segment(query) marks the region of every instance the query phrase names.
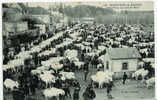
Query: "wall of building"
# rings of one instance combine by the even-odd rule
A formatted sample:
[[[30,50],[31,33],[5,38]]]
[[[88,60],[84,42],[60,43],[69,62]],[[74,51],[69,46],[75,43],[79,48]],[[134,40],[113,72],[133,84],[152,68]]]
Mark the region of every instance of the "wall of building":
[[[112,70],[112,65],[113,65],[109,55],[108,52],[105,56],[103,63],[104,65],[104,71],[107,70],[113,71]],[[107,61],[108,63],[109,67],[108,65],[109,69],[107,69],[107,68]]]
[[[10,22],[12,22],[21,21],[21,19],[25,16],[21,13],[23,12],[20,12],[18,9],[17,11],[18,7],[17,9],[15,8],[3,8],[3,17],[4,15],[3,20]]]
[[[8,21],[15,21],[13,22],[17,21],[20,21],[22,19],[23,15],[24,14],[18,13],[13,13],[8,16]]]
[[[115,72],[128,71],[133,71],[137,70],[137,59],[120,59],[118,60],[112,60],[113,65],[112,66],[113,70],[111,71]],[[122,70],[122,63],[124,63],[127,62],[128,64],[128,70]]]
[[[34,26],[39,27],[39,34],[45,34],[46,32],[46,25],[44,24],[37,24]]]
[[[4,22],[3,25],[3,31],[8,32],[15,32],[15,35],[17,35],[19,31],[20,32],[28,30],[28,23],[26,22]]]
[[[116,73],[115,74],[114,77],[117,78],[122,78],[123,77],[123,73],[126,72],[127,72],[129,78],[130,76],[131,78],[131,73],[137,70],[138,59],[121,59],[119,60],[112,60],[112,65],[113,63],[112,68],[112,72]],[[127,62],[128,64],[128,70],[122,70],[122,64],[124,63]]]
[[[11,32],[15,32],[15,23],[4,22],[3,24],[3,28],[4,30],[2,31]]]
[[[48,24],[49,22],[50,24],[50,16],[48,15],[29,15],[33,18],[36,18],[42,21],[43,22]]]
[[[26,22],[18,22],[17,25],[17,32],[25,31],[28,30],[28,23]]]
[[[125,71],[126,73],[127,71],[128,77],[131,77],[132,72],[136,71],[138,66],[138,59],[123,59],[113,60],[111,59],[109,54],[107,53],[106,53],[103,61],[104,67],[104,71],[108,69],[105,68],[107,68],[106,63],[108,60],[109,64],[109,69],[107,70],[111,70],[109,71],[114,72],[114,78],[119,79],[117,78],[122,78]],[[124,63],[127,62],[128,64],[128,70],[122,70],[122,64]]]

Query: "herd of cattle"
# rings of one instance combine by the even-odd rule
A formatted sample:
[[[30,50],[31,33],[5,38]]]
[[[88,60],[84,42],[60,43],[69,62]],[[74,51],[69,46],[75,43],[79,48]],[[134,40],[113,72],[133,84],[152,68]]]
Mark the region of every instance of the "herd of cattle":
[[[70,26],[66,26],[61,30],[56,31],[56,33],[51,36],[46,34],[39,39],[41,40],[36,40],[30,43],[24,44],[27,46],[22,47],[20,53],[14,56],[14,52],[12,53],[8,53],[11,58],[7,63],[8,64],[3,65],[3,73],[4,87],[12,90],[16,87],[19,87],[20,85],[25,83],[19,81],[16,74],[21,74],[25,72],[26,75],[23,78],[34,76],[41,82],[46,92],[43,93],[46,97],[48,93],[54,91],[58,91],[58,94],[49,94],[52,96],[56,96],[60,94],[65,94],[61,89],[57,89],[54,85],[57,79],[59,78],[63,81],[69,81],[77,80],[75,73],[76,70],[83,70],[85,66],[96,68],[103,67],[102,60],[97,59],[104,55],[106,48],[124,48],[133,47],[137,48],[143,58],[139,60],[143,64],[139,64],[140,68],[135,72],[131,75],[136,78],[134,79],[139,79],[141,76],[143,81],[144,79],[147,87],[151,87],[155,84],[155,80],[154,75],[147,77],[149,73],[153,73],[148,70],[142,67],[148,62],[142,59],[149,58],[154,58],[154,41],[153,37],[154,33],[150,31],[146,31],[144,27],[150,27],[152,26],[138,25],[121,25],[117,24],[105,25],[99,25],[95,24],[91,25],[78,23]],[[107,83],[114,80],[112,79],[113,73],[108,71],[104,72],[99,70],[96,74],[91,76],[91,80],[92,80],[98,83],[100,88],[102,87],[102,84]],[[152,61],[149,67],[154,68],[153,62]]]

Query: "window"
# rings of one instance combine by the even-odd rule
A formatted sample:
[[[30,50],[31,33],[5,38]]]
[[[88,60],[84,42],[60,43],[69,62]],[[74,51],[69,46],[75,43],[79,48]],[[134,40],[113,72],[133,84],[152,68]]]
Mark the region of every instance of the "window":
[[[106,65],[106,69],[109,69],[109,62],[107,60]]]
[[[122,63],[122,70],[128,70],[128,63],[126,62],[124,63]]]

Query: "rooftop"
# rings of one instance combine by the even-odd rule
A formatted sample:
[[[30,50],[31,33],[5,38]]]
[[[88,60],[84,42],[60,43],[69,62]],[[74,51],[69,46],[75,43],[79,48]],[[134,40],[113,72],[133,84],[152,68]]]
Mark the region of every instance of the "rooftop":
[[[112,60],[113,59],[134,59],[141,58],[141,56],[139,52],[136,48],[110,48],[112,49],[108,49],[108,52]]]

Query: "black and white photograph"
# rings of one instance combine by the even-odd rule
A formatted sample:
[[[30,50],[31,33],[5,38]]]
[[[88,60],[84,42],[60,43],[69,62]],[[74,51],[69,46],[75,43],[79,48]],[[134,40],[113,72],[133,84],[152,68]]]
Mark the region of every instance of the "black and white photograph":
[[[2,57],[3,65],[3,100],[132,100],[155,99],[155,54],[154,21],[154,1],[120,1],[116,2],[112,1],[96,2],[44,2],[2,3],[2,49],[3,53]]]

